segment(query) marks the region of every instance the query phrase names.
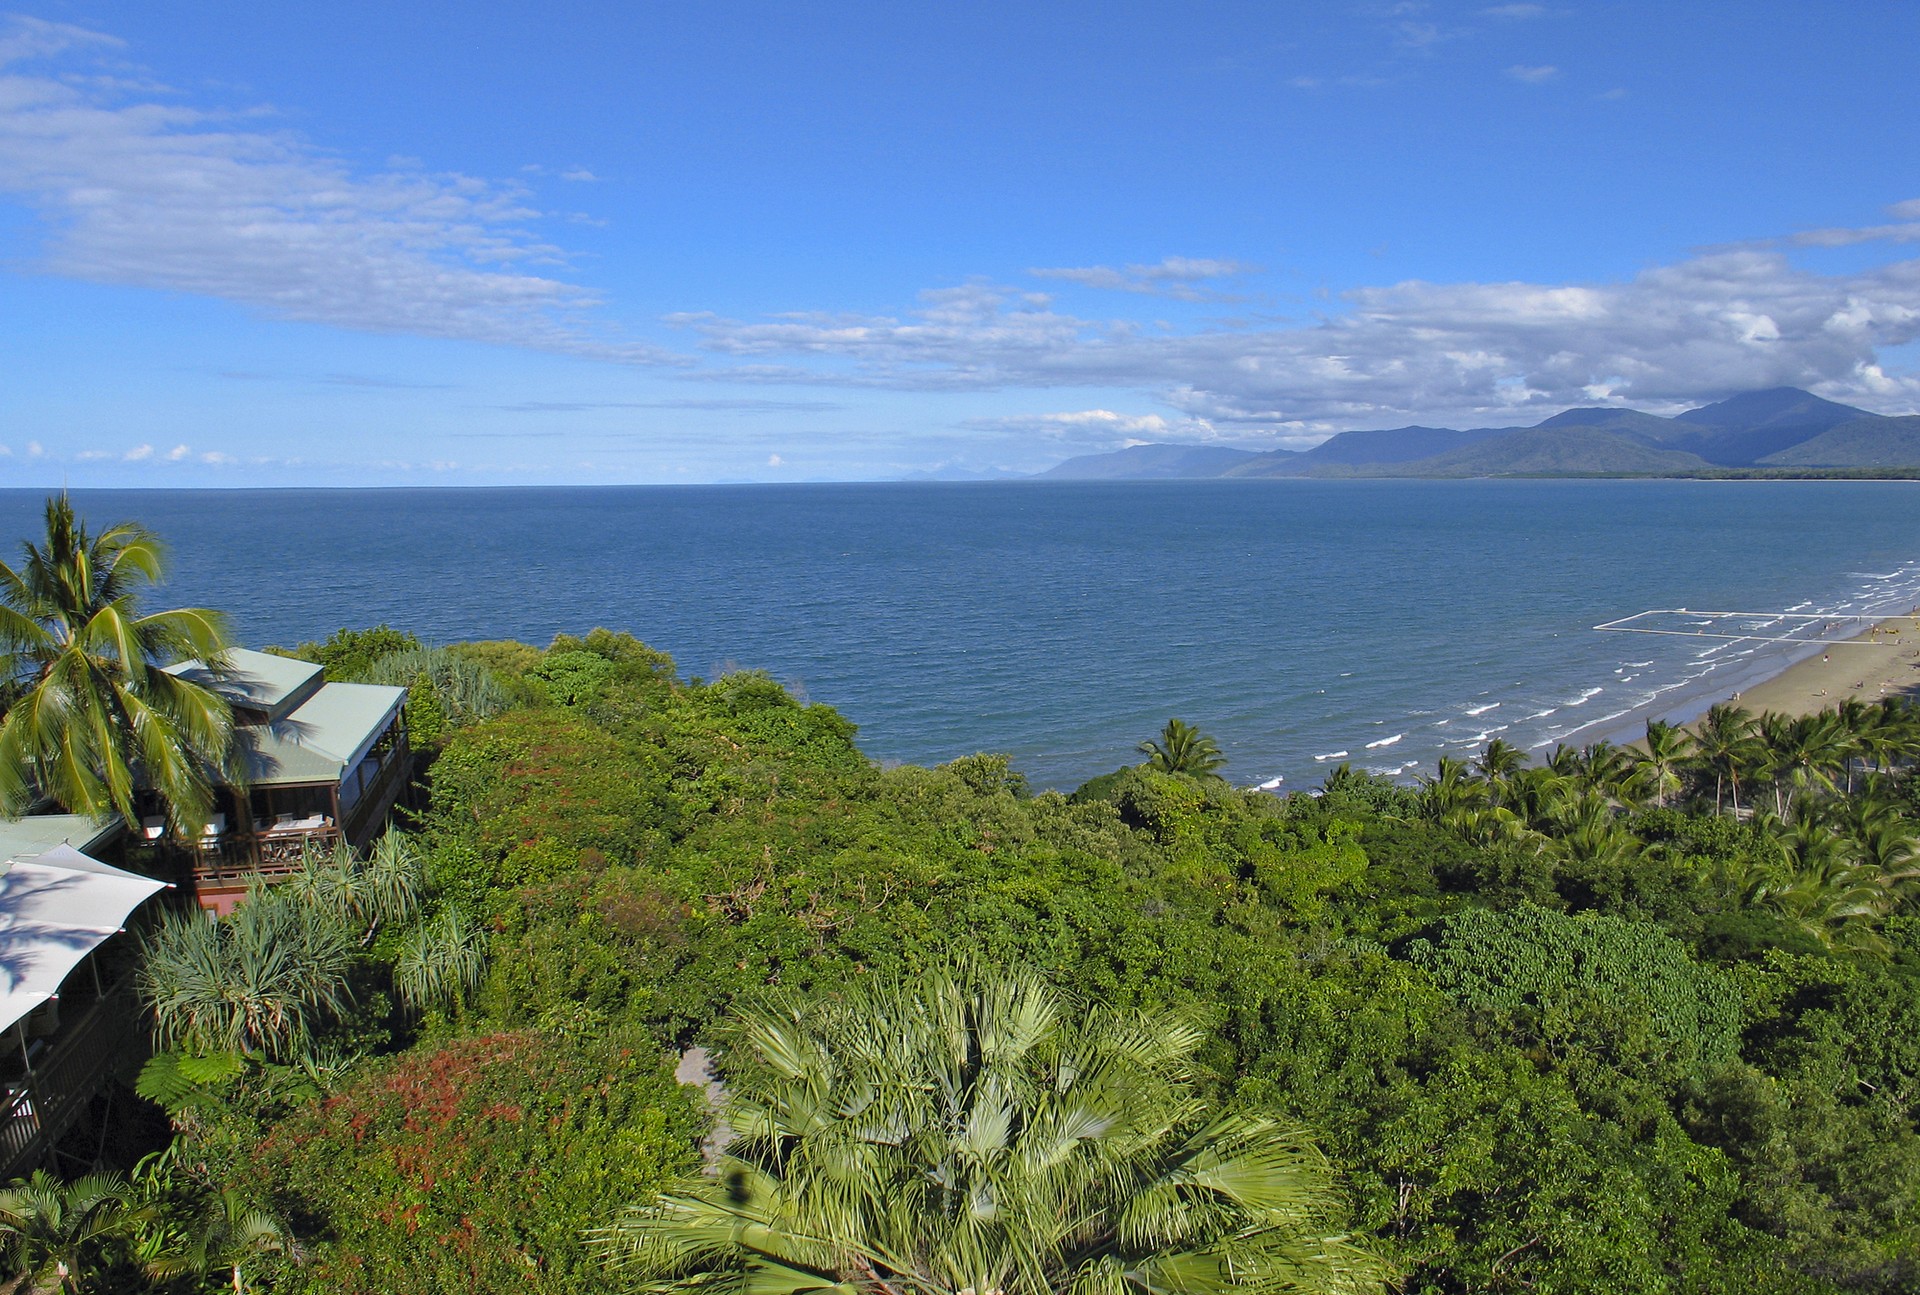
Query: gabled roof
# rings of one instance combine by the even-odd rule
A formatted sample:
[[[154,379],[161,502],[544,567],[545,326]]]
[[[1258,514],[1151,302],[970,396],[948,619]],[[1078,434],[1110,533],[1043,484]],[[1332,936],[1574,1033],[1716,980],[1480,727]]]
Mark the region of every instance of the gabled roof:
[[[265,724],[236,726],[234,732],[249,784],[257,786],[340,781],[374,744],[406,699],[406,689],[392,686],[327,683],[283,719]]]
[[[167,884],[106,865],[62,844],[35,855],[0,863],[0,1030],[10,1029],[43,1003],[56,996],[67,975],[91,952],[119,931],[132,911]]]
[[[214,691],[232,706],[266,713],[271,720],[283,718],[322,686],[322,667],[313,663],[240,648],[228,649],[224,667],[216,671],[197,658],[166,667],[166,672]]]

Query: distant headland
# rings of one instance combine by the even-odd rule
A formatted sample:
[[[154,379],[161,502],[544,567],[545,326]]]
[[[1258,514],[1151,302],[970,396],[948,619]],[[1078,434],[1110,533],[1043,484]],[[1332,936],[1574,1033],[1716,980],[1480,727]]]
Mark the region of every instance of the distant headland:
[[[1827,400],[1795,387],[1749,392],[1667,418],[1622,408],[1573,408],[1528,427],[1457,429],[1420,426],[1343,432],[1308,450],[1250,451],[1217,445],[1147,444],[1069,459],[1036,476],[1050,480],[1125,480],[1245,478],[1728,477],[1920,477],[1920,416],[1883,416]]]

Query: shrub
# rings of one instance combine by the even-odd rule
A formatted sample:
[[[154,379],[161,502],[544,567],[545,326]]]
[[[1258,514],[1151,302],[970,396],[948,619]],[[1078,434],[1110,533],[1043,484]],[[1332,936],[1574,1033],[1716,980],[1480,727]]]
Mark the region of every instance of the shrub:
[[[273,1130],[251,1158],[254,1188],[324,1242],[275,1289],[354,1295],[463,1295],[473,1291],[588,1292],[609,1288],[582,1241],[582,1230],[603,1223],[614,1205],[647,1197],[667,1178],[691,1168],[707,1121],[692,1091],[674,1084],[669,1060],[640,1035],[612,1038],[545,1028],[458,1039],[365,1067],[328,1098],[305,1108]]]

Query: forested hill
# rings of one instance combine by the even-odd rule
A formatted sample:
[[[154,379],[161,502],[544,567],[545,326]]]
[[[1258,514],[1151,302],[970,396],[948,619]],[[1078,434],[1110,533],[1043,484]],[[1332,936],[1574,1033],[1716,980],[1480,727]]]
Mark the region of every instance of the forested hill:
[[[1343,432],[1304,452],[1280,450],[1259,454],[1217,446],[1160,444],[1072,458],[1039,475],[1049,478],[1116,479],[1247,477],[1414,477],[1699,475],[1723,471],[1920,469],[1920,416],[1889,417],[1828,401],[1796,388],[1778,388],[1739,395],[1667,418],[1627,409],[1590,407],[1570,409],[1529,427],[1454,429],[1419,426]]]

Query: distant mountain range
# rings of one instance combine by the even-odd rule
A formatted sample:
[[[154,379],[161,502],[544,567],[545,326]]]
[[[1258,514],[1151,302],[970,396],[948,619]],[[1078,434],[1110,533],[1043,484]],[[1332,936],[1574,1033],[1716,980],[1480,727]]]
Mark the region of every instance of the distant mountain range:
[[[1888,417],[1828,401],[1796,388],[1777,388],[1740,395],[1668,418],[1622,409],[1575,407],[1533,426],[1460,430],[1419,426],[1340,433],[1310,450],[1254,452],[1209,445],[1151,444],[1069,459],[1037,476],[1044,479],[1115,480],[1276,477],[1686,476],[1740,470],[1847,470],[1920,469],[1920,416]]]

